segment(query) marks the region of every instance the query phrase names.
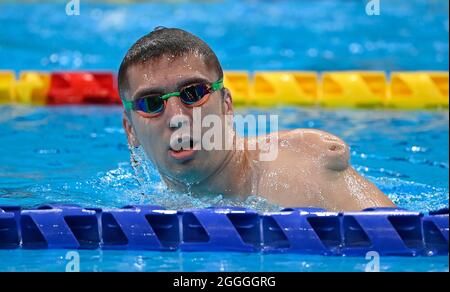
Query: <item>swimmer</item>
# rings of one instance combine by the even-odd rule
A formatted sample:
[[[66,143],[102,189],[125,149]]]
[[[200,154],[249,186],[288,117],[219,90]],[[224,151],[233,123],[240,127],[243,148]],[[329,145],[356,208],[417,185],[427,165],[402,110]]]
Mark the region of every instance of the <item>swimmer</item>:
[[[233,116],[232,94],[223,85],[223,70],[216,55],[206,43],[197,37],[181,29],[159,27],[140,39],[129,49],[120,66],[118,77],[120,95],[125,107],[123,121],[129,144],[133,147],[141,146],[149,159],[158,170],[168,188],[177,192],[188,192],[195,196],[206,196],[219,193],[228,198],[244,199],[252,195],[262,196],[270,202],[285,207],[319,207],[335,211],[359,210],[370,207],[394,207],[393,203],[378,188],[355,171],[349,163],[349,147],[339,138],[324,131],[309,129],[300,129],[272,133],[254,138],[237,137],[235,129],[222,131],[231,135],[232,140],[248,147],[241,148],[207,150],[197,146],[201,141],[190,136],[181,148],[174,147],[174,140],[179,141],[180,136],[174,135],[184,123],[173,124],[174,117],[182,117],[193,124],[195,110],[201,109],[201,116],[213,115],[227,125],[227,116]],[[261,159],[261,148],[251,149],[248,145],[268,140],[276,142],[277,150],[275,159],[267,161]],[[205,134],[205,129],[201,129],[201,135]]]

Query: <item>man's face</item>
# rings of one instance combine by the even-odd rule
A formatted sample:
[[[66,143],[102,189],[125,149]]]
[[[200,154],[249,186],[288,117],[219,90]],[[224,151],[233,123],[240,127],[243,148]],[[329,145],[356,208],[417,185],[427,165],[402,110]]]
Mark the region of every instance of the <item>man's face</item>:
[[[216,150],[212,151],[201,150],[187,151],[180,154],[173,151],[170,146],[176,136],[174,132],[179,128],[170,126],[172,119],[181,115],[193,125],[193,109],[184,105],[178,97],[174,96],[167,100],[166,106],[162,114],[153,118],[147,118],[140,115],[135,111],[131,111],[128,117],[124,116],[124,124],[128,137],[129,142],[134,146],[141,145],[149,158],[162,174],[178,181],[188,184],[199,182],[208,177],[222,165],[227,155],[227,151]],[[215,70],[207,68],[201,56],[196,56],[192,54],[187,54],[179,57],[163,56],[154,60],[128,68],[127,75],[129,85],[126,94],[127,100],[132,100],[142,92],[162,95],[168,93],[177,91],[187,86],[204,82],[209,83],[215,82],[219,77]],[[219,90],[211,93],[206,103],[201,106],[201,116],[216,115],[221,119],[223,125],[225,114],[232,114],[231,98],[227,90]],[[192,144],[202,143],[193,139]],[[203,133],[207,129],[201,129]]]

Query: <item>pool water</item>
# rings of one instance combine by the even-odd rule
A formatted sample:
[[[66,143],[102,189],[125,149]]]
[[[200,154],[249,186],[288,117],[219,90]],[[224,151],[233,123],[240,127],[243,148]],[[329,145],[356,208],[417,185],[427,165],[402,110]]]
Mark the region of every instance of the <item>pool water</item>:
[[[200,36],[216,51],[225,70],[340,70],[353,69],[390,71],[395,70],[448,70],[448,29],[448,1],[398,0],[382,1],[380,15],[371,17],[365,14],[365,1],[342,1],[334,0],[312,1],[282,0],[276,2],[252,0],[223,0],[206,4],[202,1],[176,4],[158,3],[110,4],[81,1],[80,15],[70,17],[65,14],[66,0],[55,3],[0,3],[0,69],[25,70],[116,70],[127,49],[136,39],[157,26],[180,27]],[[205,199],[194,199],[186,194],[172,194],[163,185],[155,169],[144,161],[135,169],[130,166],[130,154],[121,123],[121,109],[117,107],[38,107],[0,106],[0,204],[19,205],[29,207],[51,202],[79,204],[83,206],[116,207],[131,204],[157,204],[176,209],[223,204],[240,204],[215,195]],[[352,147],[351,160],[357,170],[372,181],[398,205],[411,210],[424,211],[448,207],[449,193],[449,113],[442,111],[432,112],[366,111],[302,109],[285,107],[268,110],[242,108],[239,113],[254,113],[279,114],[280,130],[302,127],[323,129],[341,137]],[[356,257],[329,257],[302,255],[271,255],[236,253],[205,253],[126,251],[97,251],[80,251],[82,271],[364,271],[368,260]],[[19,250],[0,250],[0,271],[64,271],[67,263],[65,250]],[[448,271],[448,256],[434,257],[383,257],[380,262],[381,271]],[[279,208],[257,198],[250,198],[244,205],[261,211]],[[143,157],[138,149],[134,154]]]
[[[362,257],[326,257],[307,255],[285,254],[277,255],[273,254],[268,255],[244,253],[168,252],[130,251],[93,251],[86,250],[79,251],[80,259],[80,271],[134,271],[138,272],[147,271],[171,272],[175,271],[216,272],[226,271],[241,272],[272,272],[301,271],[322,272],[343,271],[364,272],[369,261]],[[0,263],[0,271],[51,271],[58,272],[65,271],[69,261],[66,260],[66,250],[42,250],[38,251],[26,250],[12,250],[4,251],[0,250],[0,258],[6,259],[6,263]],[[380,259],[380,272],[408,271],[412,272],[427,271],[440,272],[449,270],[448,263],[448,257],[440,256],[434,257],[410,258],[406,257],[388,257]]]
[[[449,70],[449,3],[444,0],[381,0],[380,16],[367,16],[365,8],[366,0],[323,0],[319,1],[277,0],[275,6],[273,1],[259,0],[244,0],[186,1],[176,4],[163,3],[159,0],[152,3],[137,3],[124,5],[80,0],[80,16],[66,16],[65,7],[68,1],[61,0],[54,3],[0,3],[0,69],[42,69],[46,70],[101,69],[116,70],[127,50],[137,39],[157,26],[180,27],[202,37],[217,54],[225,70],[350,70],[354,69],[391,71],[396,70]]]
[[[128,204],[157,204],[176,209],[191,207],[202,207],[231,203],[217,195],[203,199],[193,198],[187,194],[172,194],[164,187],[155,169],[147,163],[134,170],[130,164],[130,153],[121,124],[121,108],[92,106],[86,107],[34,107],[2,106],[0,113],[0,204],[28,206],[51,202],[79,204],[83,206],[106,207],[121,207]],[[351,146],[351,162],[357,170],[372,181],[399,206],[410,210],[425,211],[448,207],[449,193],[449,168],[448,163],[449,137],[449,112],[434,112],[366,111],[303,109],[288,107],[268,110],[254,109],[239,109],[238,114],[256,113],[279,114],[279,130],[299,128],[318,128],[339,135]],[[317,271],[340,270],[363,271],[367,262],[364,258],[332,257],[293,255],[273,255],[230,253],[208,253],[121,251],[80,251],[82,271],[119,271],[123,270],[150,271],[274,271]],[[63,271],[67,263],[64,251],[0,250],[0,270],[40,270]],[[391,271],[402,270],[448,270],[448,256],[408,258],[388,257],[381,259],[381,270]],[[240,204],[261,211],[279,209],[264,201],[254,198]]]
[[[145,162],[141,153],[135,153],[143,165],[134,170],[130,164],[130,153],[121,121],[121,107],[84,106],[80,107],[35,107],[1,106],[0,111],[0,189],[0,204],[17,205],[29,207],[48,202],[72,203],[95,207],[121,207],[128,204],[157,204],[176,209],[191,207],[202,207],[229,202],[216,195],[203,199],[199,198],[194,199],[186,194],[173,194],[167,190],[153,166]],[[350,145],[352,164],[357,170],[372,181],[400,207],[417,211],[430,211],[448,206],[449,192],[449,168],[448,161],[449,139],[449,112],[425,112],[326,110],[291,108],[287,107],[269,110],[253,109],[238,109],[237,114],[263,113],[279,115],[279,130],[302,128],[316,128],[330,132],[344,139]],[[261,211],[271,210],[280,208],[252,198],[246,205]]]

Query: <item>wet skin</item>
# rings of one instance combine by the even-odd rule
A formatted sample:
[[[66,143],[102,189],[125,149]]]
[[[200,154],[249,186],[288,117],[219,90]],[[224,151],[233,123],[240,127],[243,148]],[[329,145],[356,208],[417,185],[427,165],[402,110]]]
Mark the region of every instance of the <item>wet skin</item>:
[[[318,130],[300,129],[278,133],[278,154],[274,161],[260,161],[260,150],[204,150],[172,151],[170,145],[171,136],[178,128],[170,126],[170,121],[174,116],[181,115],[189,119],[192,126],[193,109],[183,105],[177,96],[168,100],[164,113],[154,118],[147,118],[134,111],[123,114],[123,123],[130,145],[143,147],[148,157],[157,168],[169,188],[178,192],[189,192],[195,195],[221,194],[244,199],[251,195],[259,195],[271,202],[285,207],[314,206],[336,211],[359,210],[370,207],[395,206],[377,187],[357,173],[349,164],[349,148],[342,140],[331,134]],[[185,86],[203,81],[211,83],[220,79],[213,69],[207,67],[201,57],[194,54],[188,54],[178,57],[166,56],[138,65],[131,66],[127,71],[128,87],[122,90],[128,101],[148,92],[163,94],[176,91]],[[225,115],[233,115],[232,94],[226,89],[212,92],[201,108],[202,117],[212,114],[219,116],[225,125]],[[239,137],[231,130],[231,135],[235,141],[242,141],[245,145],[253,141]],[[253,138],[259,141],[272,136]],[[196,146],[200,141],[192,141]]]

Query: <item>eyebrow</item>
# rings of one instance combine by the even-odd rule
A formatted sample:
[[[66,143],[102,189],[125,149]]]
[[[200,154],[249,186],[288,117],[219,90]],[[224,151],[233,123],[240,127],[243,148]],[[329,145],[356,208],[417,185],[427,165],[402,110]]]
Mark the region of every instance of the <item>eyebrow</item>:
[[[137,99],[145,96],[154,95],[161,95],[166,94],[163,87],[154,87],[152,88],[144,88],[142,89],[137,91],[133,96],[131,100],[133,101]],[[197,76],[195,77],[191,77],[178,82],[176,85],[176,87],[178,90],[187,86],[191,84],[200,83],[211,83],[210,81],[205,78]]]

